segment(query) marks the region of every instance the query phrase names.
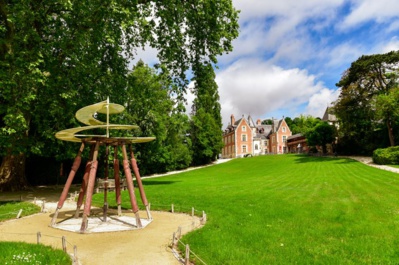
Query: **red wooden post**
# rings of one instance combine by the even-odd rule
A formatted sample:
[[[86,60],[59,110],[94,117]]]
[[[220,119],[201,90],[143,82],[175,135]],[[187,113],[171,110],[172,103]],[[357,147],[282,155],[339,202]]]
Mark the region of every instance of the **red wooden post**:
[[[114,171],[115,187],[116,201],[118,209],[118,216],[122,215],[121,214],[121,189],[120,182],[119,163],[117,150],[117,146],[115,146],[114,149]]]
[[[151,214],[150,212],[148,203],[145,192],[143,186],[141,178],[139,171],[139,167],[138,169],[136,158],[135,160],[134,155],[131,144],[130,146],[131,162],[131,164],[133,169],[134,175],[135,173],[136,178],[140,193],[141,199],[146,208],[147,213],[147,217],[150,221],[152,218]]]
[[[83,200],[87,187],[88,180],[91,168],[91,164],[92,162],[95,145],[92,145],[90,149],[90,153],[89,160],[86,164],[85,171],[82,182],[78,198],[77,202],[77,206],[75,214],[75,218],[78,218],[80,209],[83,203]]]
[[[108,169],[109,163],[109,157],[108,159],[109,153],[109,147],[107,143],[106,147],[105,158],[105,167],[104,186],[104,195],[103,214],[103,222],[106,222],[107,216],[108,204],[107,200],[108,190],[108,183],[109,167]]]
[[[60,197],[59,201],[57,205],[57,208],[54,214],[51,222],[51,226],[55,225],[59,210],[62,208],[64,203],[66,199],[71,185],[76,173],[79,168],[81,161],[81,154],[83,151],[85,145],[83,141],[75,159],[72,167],[67,180]]]
[[[127,157],[126,148],[125,144],[122,145],[123,158],[124,158],[123,162],[123,166],[127,182],[128,189],[131,203],[133,212],[135,213],[137,227],[141,228],[142,226],[138,211],[138,207],[134,191],[133,179],[132,177],[128,159]]]
[[[88,224],[88,216],[90,216],[91,205],[92,201],[92,197],[94,188],[96,172],[97,172],[98,163],[97,159],[100,142],[96,141],[91,168],[89,176],[87,188],[86,193],[86,197],[83,214],[82,222],[80,232],[83,233],[86,231]]]

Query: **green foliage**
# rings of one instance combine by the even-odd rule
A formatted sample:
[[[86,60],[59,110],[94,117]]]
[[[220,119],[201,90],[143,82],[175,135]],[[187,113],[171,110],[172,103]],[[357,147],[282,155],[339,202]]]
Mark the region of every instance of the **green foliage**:
[[[148,174],[164,172],[188,167],[191,163],[190,144],[186,136],[189,130],[189,122],[188,117],[184,112],[184,108],[182,104],[179,100],[174,98],[172,93],[174,84],[164,73],[158,74],[152,69],[145,65],[140,61],[133,69],[128,78],[128,85],[125,98],[126,108],[123,118],[123,123],[139,125],[140,130],[136,132],[136,136],[144,137],[151,136],[155,136],[157,140],[147,143],[134,145],[142,174]]]
[[[205,226],[188,234],[181,239],[185,244],[189,244],[192,251],[208,264],[398,264],[399,258],[396,241],[399,232],[397,212],[398,208],[397,201],[399,185],[399,174],[374,168],[350,159],[342,158],[316,157],[293,155],[256,156],[250,159],[234,159],[225,163],[160,178],[143,179],[146,194],[154,210],[170,210],[171,205],[185,209],[192,207],[207,214],[207,222]],[[122,201],[124,207],[130,208],[128,194],[125,190]],[[96,194],[98,205],[102,207],[103,199],[101,194]]]
[[[294,120],[289,119],[289,125],[288,125],[292,133],[292,134],[296,134],[300,133],[304,135],[305,135],[311,130],[318,124],[321,122],[320,119],[314,117],[310,115],[306,116],[304,115],[300,115],[300,116],[293,119]]]
[[[19,264],[17,265],[26,264],[35,265],[46,264],[69,265],[72,261],[68,254],[61,250],[39,244],[30,244],[22,242],[0,242],[0,252],[2,253],[0,257],[0,263],[3,264]]]
[[[192,120],[191,125],[191,135],[193,158],[193,165],[200,165],[207,164],[215,160],[220,153],[223,146],[222,135],[222,128],[221,107],[219,101],[218,87],[215,81],[215,74],[212,65],[208,64],[203,65],[197,65],[194,69],[195,79],[195,92],[196,97],[193,104]]]
[[[74,117],[75,112],[80,108],[104,100],[109,96],[112,102],[124,104],[127,84],[127,74],[129,62],[134,59],[137,49],[148,45],[157,49],[160,62],[164,67],[163,71],[176,81],[170,92],[181,97],[188,82],[185,73],[191,66],[208,61],[216,63],[216,57],[232,50],[232,40],[238,36],[238,11],[233,8],[231,0],[159,1],[111,1],[89,0],[53,1],[34,1],[30,0],[16,1],[0,1],[0,156],[9,161],[12,155],[21,154],[54,157],[59,161],[73,157],[76,152],[76,146],[55,139],[53,134],[62,129],[79,126]],[[149,122],[154,123],[155,118],[150,118]],[[11,168],[25,165],[12,165]],[[1,173],[8,174],[8,170]]]
[[[323,153],[326,153],[326,146],[327,144],[331,144],[335,139],[336,131],[334,126],[330,125],[326,122],[320,122],[305,135],[309,146],[314,146],[318,145],[323,147]]]
[[[267,119],[265,120],[264,120],[260,123],[263,125],[272,125],[273,122],[272,119]]]
[[[389,165],[393,164],[398,165],[399,163],[399,146],[394,146],[396,147],[392,147],[376,149],[373,153],[373,162],[377,164],[385,165]]]
[[[376,138],[382,139],[384,137],[377,135],[388,131],[390,145],[394,145],[395,128],[399,128],[392,116],[393,113],[391,107],[390,99],[386,97],[398,84],[398,72],[397,65],[399,61],[399,51],[395,51],[384,54],[379,54],[363,56],[351,64],[351,66],[344,74],[341,79],[337,84],[341,89],[341,93],[334,107],[335,113],[340,121],[340,142],[347,146],[351,146],[352,152],[359,153],[370,153],[376,148],[388,145],[381,141],[375,141]],[[385,126],[388,130],[380,130]],[[380,104],[374,104],[378,101]]]

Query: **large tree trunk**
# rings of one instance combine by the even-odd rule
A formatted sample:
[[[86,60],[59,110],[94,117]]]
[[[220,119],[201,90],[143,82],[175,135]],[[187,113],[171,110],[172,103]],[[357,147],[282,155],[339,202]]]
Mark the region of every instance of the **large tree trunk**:
[[[0,191],[13,191],[26,189],[27,185],[27,182],[25,174],[25,166],[26,158],[24,154],[17,155],[7,155],[3,157],[2,162],[0,168]]]
[[[388,133],[391,147],[392,146],[395,146],[395,144],[393,130],[391,123],[391,122],[389,119],[387,122]]]

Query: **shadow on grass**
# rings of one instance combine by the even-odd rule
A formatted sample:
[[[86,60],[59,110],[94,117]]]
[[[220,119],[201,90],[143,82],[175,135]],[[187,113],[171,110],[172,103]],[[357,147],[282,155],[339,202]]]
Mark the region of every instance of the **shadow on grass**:
[[[20,201],[14,200],[4,200],[0,201],[0,206],[10,204],[15,204],[20,203]]]
[[[152,180],[154,181],[148,180],[142,180],[142,182],[144,186],[159,185],[168,185],[173,184],[178,182],[182,182],[180,181],[164,181]]]
[[[345,164],[357,162],[356,160],[348,158],[337,157],[333,156],[318,156],[300,155],[296,155],[297,158],[295,160],[296,163],[323,162],[328,161],[333,161],[337,163],[338,164]]]

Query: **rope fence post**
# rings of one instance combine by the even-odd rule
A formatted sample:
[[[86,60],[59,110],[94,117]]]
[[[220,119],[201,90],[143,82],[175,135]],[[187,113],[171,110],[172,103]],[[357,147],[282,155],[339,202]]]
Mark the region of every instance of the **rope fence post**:
[[[174,213],[174,204],[172,204],[171,207],[171,212]]]
[[[176,232],[174,232],[172,238],[172,250],[174,248],[176,244],[176,239],[175,241],[176,237]]]
[[[178,228],[178,237],[176,238],[180,239],[181,237],[182,232],[182,228],[180,225]]]
[[[185,265],[189,265],[190,264],[189,260],[190,250],[188,243],[186,246],[185,253]]]
[[[195,212],[194,207],[192,207],[192,213],[191,215],[193,218],[194,214],[194,210]]]
[[[44,212],[45,208],[45,200],[43,200],[41,208],[41,212]]]
[[[67,253],[66,240],[65,236],[62,236],[62,247],[64,252]]]
[[[41,234],[41,232],[37,232],[37,244],[40,244]]]
[[[207,220],[206,214],[205,211],[203,211],[202,220],[201,219],[201,224],[205,224]]]
[[[23,210],[21,209],[20,209],[16,217],[16,219],[19,219],[21,215]]]
[[[78,264],[77,250],[77,246],[75,245],[74,246],[73,264],[75,264],[73,265]]]

